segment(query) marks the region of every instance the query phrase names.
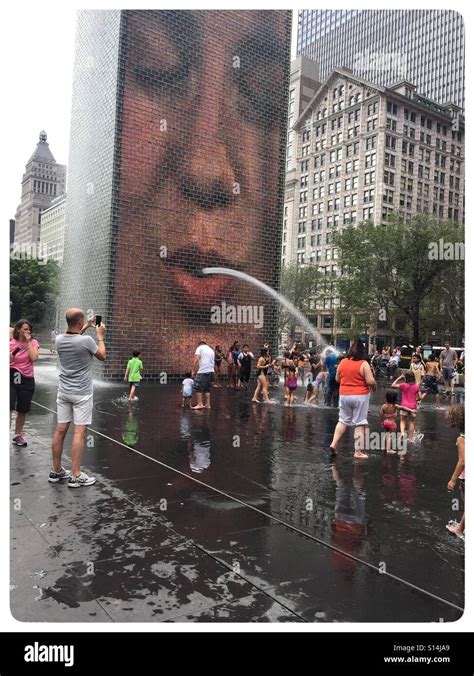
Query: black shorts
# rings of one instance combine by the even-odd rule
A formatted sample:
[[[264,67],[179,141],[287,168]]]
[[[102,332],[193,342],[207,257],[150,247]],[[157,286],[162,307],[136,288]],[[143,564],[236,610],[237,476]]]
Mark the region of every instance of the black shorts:
[[[241,381],[242,382],[249,382],[251,373],[250,369],[241,369],[240,371],[239,378]]]
[[[139,387],[140,383],[140,381],[133,382],[129,381],[129,389],[130,391],[133,385],[135,388]]]
[[[209,393],[213,378],[214,373],[212,372],[197,374],[194,379],[194,390],[199,393]]]
[[[436,376],[426,375],[424,378],[423,386],[422,390],[428,394],[438,394],[438,381]]]
[[[15,410],[19,413],[28,413],[30,410],[32,398],[35,390],[35,381],[34,377],[29,377],[25,376],[15,369],[10,369],[10,410]]]

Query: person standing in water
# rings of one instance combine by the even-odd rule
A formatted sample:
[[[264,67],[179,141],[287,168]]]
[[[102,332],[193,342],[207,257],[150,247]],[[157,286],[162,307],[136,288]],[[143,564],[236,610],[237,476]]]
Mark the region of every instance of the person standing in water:
[[[129,383],[129,401],[138,401],[138,399],[135,395],[136,389],[139,385],[142,378],[143,364],[139,357],[141,353],[138,349],[132,352],[132,358],[128,361],[124,377],[124,381]]]
[[[241,386],[245,389],[247,389],[250,378],[251,372],[251,365],[254,355],[250,352],[248,344],[244,344],[241,352],[239,353],[237,361],[239,373],[239,382]]]
[[[338,366],[337,365],[338,359],[335,350],[330,345],[326,350],[326,354],[324,358],[323,363],[328,373],[325,383],[325,406],[332,406],[333,402],[333,397],[336,384],[336,374]]]
[[[288,406],[292,406],[296,399],[296,392],[298,383],[296,366],[294,365],[290,367],[287,381],[288,397],[286,404]]]
[[[269,361],[268,348],[262,348],[257,364],[257,385],[252,398],[252,402],[260,403],[258,398],[261,393],[265,402],[272,403],[272,401],[269,397],[269,389],[267,377],[267,370]]]
[[[428,358],[426,364],[426,374],[424,378],[421,400],[422,401],[430,394],[435,394],[435,400],[436,408],[440,410],[440,397],[438,387],[438,382],[441,375],[438,364],[433,353]]]
[[[368,414],[370,391],[376,391],[377,386],[370,366],[365,358],[365,348],[362,340],[356,340],[350,348],[347,358],[342,360],[337,370],[336,379],[340,385],[339,408],[339,419],[335,429],[332,441],[329,448],[330,462],[334,462],[337,458],[338,446],[348,427],[354,427],[354,459],[367,459],[368,455],[363,452],[366,445],[366,434],[368,430]]]
[[[420,389],[415,380],[415,375],[411,370],[400,376],[392,383],[391,388],[400,389],[402,395],[401,406],[409,410],[402,410],[401,414],[400,429],[402,437],[405,433],[407,418],[409,422],[408,441],[412,442],[414,437],[415,425],[415,420],[418,402],[421,398]],[[398,381],[404,380],[403,383]]]
[[[458,360],[456,350],[452,349],[449,342],[445,342],[445,349],[440,354],[440,364],[445,384],[445,395],[454,397],[454,389],[455,377],[454,379],[455,370]]]
[[[416,383],[420,388],[425,374],[425,366],[419,353],[413,353],[412,360],[410,366],[410,370],[414,373]]]
[[[215,359],[214,352],[210,346],[204,341],[200,341],[196,350],[193,366],[192,375],[194,379],[194,391],[196,392],[197,404],[190,407],[194,410],[210,409],[210,392],[215,366]]]

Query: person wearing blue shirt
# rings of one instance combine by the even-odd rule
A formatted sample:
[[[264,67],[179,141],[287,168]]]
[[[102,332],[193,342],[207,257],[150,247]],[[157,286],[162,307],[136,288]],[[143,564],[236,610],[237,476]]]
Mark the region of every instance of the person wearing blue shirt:
[[[332,405],[334,391],[336,384],[336,376],[338,359],[335,351],[332,347],[328,347],[326,351],[326,355],[324,358],[324,363],[328,371],[328,375],[326,379],[325,398],[325,405],[328,406]]]

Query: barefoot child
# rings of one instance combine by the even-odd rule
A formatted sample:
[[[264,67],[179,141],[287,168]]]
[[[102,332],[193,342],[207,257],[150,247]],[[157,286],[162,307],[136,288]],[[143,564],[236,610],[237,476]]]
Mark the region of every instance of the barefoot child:
[[[426,364],[426,373],[424,377],[422,400],[429,394],[434,394],[436,407],[438,410],[440,407],[440,397],[438,387],[438,382],[441,375],[438,364],[433,353],[428,358]]]
[[[396,407],[397,399],[397,393],[391,389],[386,392],[386,402],[381,406],[380,413],[382,425],[385,432],[385,446],[387,454],[393,454],[397,452],[392,447],[392,435],[397,431],[397,411]]]
[[[392,388],[400,389],[402,393],[400,431],[402,437],[405,433],[406,423],[407,419],[409,422],[408,441],[413,441],[415,426],[415,420],[417,407],[418,403],[421,399],[420,389],[416,382],[415,375],[411,370],[406,373],[398,377],[391,385]],[[398,384],[402,380],[406,381]],[[404,410],[405,409],[410,409],[410,411]]]
[[[139,358],[141,352],[138,350],[134,350],[132,359],[130,359],[127,365],[124,377],[124,381],[129,383],[129,401],[137,401],[138,399],[135,395],[136,388],[138,387],[141,380],[142,379],[143,363]]]
[[[328,373],[324,365],[313,381],[308,386],[307,398],[306,403],[311,404],[315,399],[318,403],[318,397],[320,389],[324,393],[325,382],[327,377]],[[311,393],[309,393],[309,388],[311,384]]]
[[[270,387],[278,387],[279,385],[282,369],[281,361],[279,359],[275,359],[271,364],[270,379]]]
[[[450,407],[446,413],[446,416],[452,427],[457,427],[459,434],[456,443],[458,451],[458,460],[450,481],[448,483],[448,490],[453,491],[458,480],[463,504],[464,507],[464,500],[465,462],[465,446],[464,423],[464,405],[458,404]],[[460,523],[451,520],[446,527],[449,531],[464,540],[465,516],[464,511]]]
[[[190,408],[191,404],[192,395],[193,391],[194,381],[191,376],[191,372],[187,372],[183,381],[182,382],[182,408]]]
[[[296,398],[297,380],[297,374],[295,365],[289,368],[289,373],[287,383],[288,394],[288,398],[287,402],[288,406],[292,406]]]

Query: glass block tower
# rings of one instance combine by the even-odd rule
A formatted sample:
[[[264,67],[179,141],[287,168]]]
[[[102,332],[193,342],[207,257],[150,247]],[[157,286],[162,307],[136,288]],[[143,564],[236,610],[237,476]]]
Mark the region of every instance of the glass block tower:
[[[319,63],[321,80],[325,80],[334,68],[343,66],[351,69],[357,75],[379,85],[390,86],[401,80],[406,80],[415,84],[419,93],[435,101],[442,103],[451,102],[464,109],[464,82],[465,72],[464,49],[464,26],[462,14],[449,10],[300,10],[296,53],[314,59]]]
[[[75,65],[62,294],[63,309],[74,306],[101,315],[107,328],[108,357],[101,374],[104,378],[119,378],[133,349],[141,349],[147,378],[178,375],[190,369],[196,345],[201,339],[226,351],[235,339],[257,351],[266,339],[276,347],[276,307],[269,298],[246,281],[224,274],[205,275],[202,269],[218,267],[245,273],[272,287],[278,286],[284,176],[291,27],[290,11],[156,11],[94,10],[79,12]]]

